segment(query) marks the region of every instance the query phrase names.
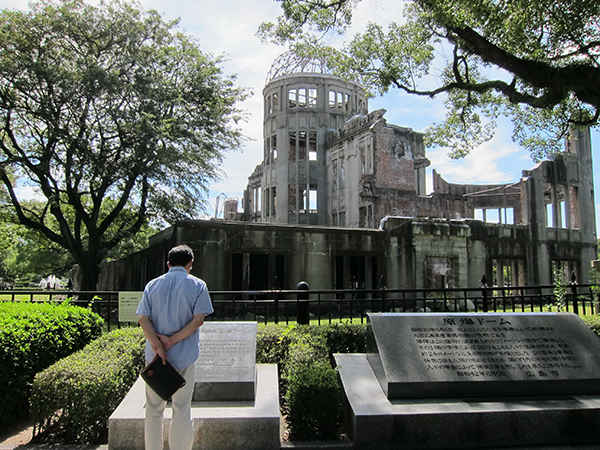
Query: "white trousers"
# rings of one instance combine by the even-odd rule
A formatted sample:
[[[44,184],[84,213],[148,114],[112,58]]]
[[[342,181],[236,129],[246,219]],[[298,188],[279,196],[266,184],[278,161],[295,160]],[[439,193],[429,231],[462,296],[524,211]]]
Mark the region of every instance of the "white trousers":
[[[195,365],[193,364],[180,372],[187,383],[172,396],[172,417],[169,432],[169,442],[170,450],[190,450],[193,443],[193,421],[191,415],[191,401],[193,393],[195,380]],[[163,400],[146,384],[145,438],[145,450],[163,450],[163,421],[164,411],[167,402]]]

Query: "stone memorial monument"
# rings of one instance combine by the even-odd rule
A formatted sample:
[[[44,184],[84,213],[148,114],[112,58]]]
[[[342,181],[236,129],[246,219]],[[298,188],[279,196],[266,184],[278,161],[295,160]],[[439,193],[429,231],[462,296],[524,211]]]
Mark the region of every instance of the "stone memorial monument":
[[[600,394],[600,341],[583,321],[573,314],[501,314],[497,313],[469,315],[418,314],[369,314],[372,336],[367,358],[385,393],[389,399],[426,398],[489,398],[519,396],[544,396]]]
[[[379,449],[415,450],[542,446],[547,445],[580,445],[600,442],[600,355],[600,340],[579,317],[569,313],[392,313],[369,315],[371,333],[367,354],[334,354],[343,385],[348,429],[356,450]]]
[[[256,357],[256,338],[257,326],[256,322],[207,322],[201,327],[200,340],[200,356],[196,362],[195,375],[195,385],[193,399],[197,401],[208,400],[254,400],[255,394],[256,371],[255,367]]]
[[[200,355],[196,363],[194,392],[192,402],[192,417],[194,421],[194,441],[192,450],[280,450],[280,420],[277,364],[255,364],[257,322],[216,322],[206,321],[200,329]],[[139,378],[125,398],[109,419],[109,450],[144,450],[145,386],[143,380]],[[164,448],[168,448],[168,425],[172,413],[169,401],[165,413]]]

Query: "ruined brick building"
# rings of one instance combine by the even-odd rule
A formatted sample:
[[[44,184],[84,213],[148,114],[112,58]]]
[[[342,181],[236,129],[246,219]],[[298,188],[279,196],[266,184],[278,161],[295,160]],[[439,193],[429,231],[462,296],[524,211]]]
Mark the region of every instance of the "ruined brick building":
[[[264,159],[250,176],[243,202],[243,214],[229,207],[226,218],[236,220],[184,221],[151,238],[152,247],[125,264],[128,277],[108,267],[103,276],[106,288],[136,289],[164,270],[166,253],[172,245],[185,242],[192,246],[200,263],[198,273],[214,290],[292,288],[303,279],[316,289],[363,287],[374,288],[381,283],[391,288],[452,287],[477,287],[483,275],[495,285],[551,284],[556,271],[575,272],[579,280],[586,282],[591,261],[596,259],[596,234],[590,130],[573,130],[565,142],[564,152],[523,172],[522,178],[514,183],[498,185],[472,185],[450,184],[433,170],[433,193],[426,193],[426,167],[430,166],[423,143],[423,135],[408,128],[386,123],[384,110],[368,112],[368,103],[362,87],[329,74],[322,65],[285,54],[272,65],[264,91]]]

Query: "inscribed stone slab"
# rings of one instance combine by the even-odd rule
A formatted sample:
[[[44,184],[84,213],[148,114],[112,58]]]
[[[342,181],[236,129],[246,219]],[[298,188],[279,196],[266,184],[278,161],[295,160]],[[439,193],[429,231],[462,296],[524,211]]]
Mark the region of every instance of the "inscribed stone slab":
[[[255,366],[256,358],[256,338],[257,322],[205,322],[201,328],[199,334],[200,354],[195,366],[195,383],[193,400],[197,401],[210,400],[254,400],[256,372]]]
[[[367,358],[388,399],[427,398],[475,398],[521,396],[552,396],[594,394],[600,393],[600,340],[578,316],[570,313],[496,313],[466,314],[454,313],[374,314],[369,315],[372,336]]]

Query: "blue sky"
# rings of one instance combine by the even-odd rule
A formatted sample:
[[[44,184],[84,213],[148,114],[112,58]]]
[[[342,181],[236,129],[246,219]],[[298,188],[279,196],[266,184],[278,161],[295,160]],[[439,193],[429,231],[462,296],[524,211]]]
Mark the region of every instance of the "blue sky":
[[[262,21],[274,21],[281,11],[279,4],[273,0],[180,0],[167,2],[163,0],[140,0],[141,5],[146,9],[155,9],[163,14],[166,19],[181,18],[180,26],[198,39],[202,50],[216,55],[227,54],[227,60],[223,67],[226,74],[237,74],[239,84],[253,89],[254,95],[240,105],[251,114],[250,120],[242,126],[243,132],[249,139],[242,151],[230,153],[225,160],[223,168],[226,175],[222,180],[211,185],[207,212],[207,216],[214,216],[215,198],[221,194],[241,200],[248,177],[262,160],[262,123],[263,109],[262,92],[266,76],[273,61],[287,49],[270,44],[261,44],[255,34]],[[495,138],[481,147],[474,149],[469,157],[459,160],[450,160],[445,149],[428,149],[427,156],[431,161],[430,172],[433,167],[449,182],[477,184],[514,182],[519,180],[522,170],[531,168],[534,164],[527,151],[520,148],[510,140],[512,131],[509,123],[500,123]],[[369,100],[369,110],[384,108],[388,111],[385,117],[390,123],[422,131],[433,122],[440,122],[444,116],[443,99],[417,98],[392,89],[387,95]],[[383,24],[400,19],[404,2],[397,0],[363,0],[356,11],[353,31],[362,32],[367,21],[373,21]],[[592,133],[592,145],[598,147],[593,152],[595,160],[595,182],[600,174],[600,131]],[[0,0],[0,8],[27,9],[28,0]],[[596,206],[597,224],[600,207],[597,195]]]

